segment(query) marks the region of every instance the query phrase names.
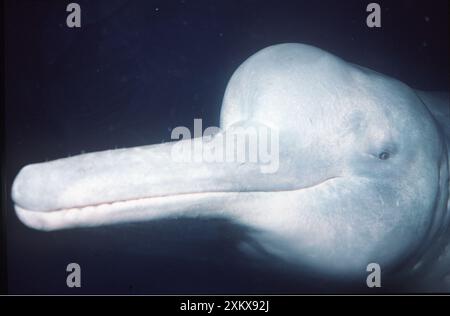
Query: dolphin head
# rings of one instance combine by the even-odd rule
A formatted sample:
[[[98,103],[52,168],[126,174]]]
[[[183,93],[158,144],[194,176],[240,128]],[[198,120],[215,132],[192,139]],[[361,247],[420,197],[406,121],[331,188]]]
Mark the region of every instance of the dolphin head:
[[[300,44],[280,44],[261,50],[242,64],[232,76],[225,92],[221,113],[221,131],[207,139],[193,139],[194,145],[214,146],[238,126],[266,126],[278,132],[279,167],[271,173],[262,173],[258,162],[203,161],[173,162],[173,148],[185,141],[87,154],[24,167],[14,181],[12,194],[18,216],[27,225],[38,229],[47,230],[184,216],[198,217],[215,216],[227,218],[251,228],[256,239],[271,253],[286,260],[330,274],[351,276],[363,274],[368,263],[375,262],[383,266],[392,267],[422,256],[425,250],[448,225],[449,217],[447,213],[448,179],[447,150],[432,116],[413,90],[401,82],[356,65],[350,64],[317,48]]]
[[[280,165],[278,176],[289,180],[284,197],[273,202],[265,201],[266,205],[273,205],[273,212],[267,219],[267,231],[273,232],[264,242],[280,255],[339,275],[365,271],[368,262],[376,262],[387,268],[408,261],[416,261],[447,226],[450,218],[447,213],[448,187],[447,148],[433,118],[413,89],[396,80],[362,67],[348,63],[317,48],[298,44],[284,44],[267,48],[254,55],[238,69],[228,86],[222,110],[222,124],[226,126],[243,119],[254,119],[279,128],[280,146]],[[275,241],[274,235],[279,235],[279,240],[273,244],[267,240]]]

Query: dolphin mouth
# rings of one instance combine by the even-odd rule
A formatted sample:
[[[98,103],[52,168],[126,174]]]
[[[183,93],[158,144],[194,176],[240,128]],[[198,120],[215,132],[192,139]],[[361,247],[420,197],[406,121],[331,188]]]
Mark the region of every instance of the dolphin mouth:
[[[138,198],[126,200],[120,200],[95,204],[62,208],[57,208],[42,210],[36,210],[20,206],[20,202],[14,202],[14,208],[19,219],[27,226],[35,229],[47,231],[78,227],[87,227],[155,219],[186,216],[185,211],[190,211],[192,216],[197,216],[192,210],[199,204],[205,204],[204,200],[223,199],[239,192],[196,192],[194,193],[186,193]]]
[[[145,203],[154,200],[161,200],[166,198],[199,197],[207,195],[227,195],[247,193],[269,193],[284,192],[301,191],[314,188],[333,180],[342,177],[338,176],[333,176],[320,181],[320,182],[304,187],[293,189],[276,190],[266,191],[213,191],[180,193],[168,195],[160,195],[143,197],[121,200],[116,200],[86,205],[75,205],[70,207],[45,209],[29,209],[21,205],[20,202],[14,201],[14,207],[21,210],[23,212],[50,213],[77,210],[81,211],[86,210],[91,210],[96,208],[109,207],[113,207],[116,205],[123,205],[141,203]]]
[[[30,212],[49,213],[65,211],[74,210],[81,210],[79,211],[87,210],[95,208],[107,207],[108,206],[112,207],[116,205],[125,205],[135,203],[144,203],[156,199],[161,199],[173,197],[194,196],[199,196],[204,194],[225,193],[239,193],[237,192],[201,192],[181,193],[169,195],[160,195],[128,199],[120,200],[116,200],[101,202],[93,204],[81,205],[76,205],[63,208],[37,209],[27,208],[23,206],[18,202],[14,201],[14,207],[19,208],[24,211]]]

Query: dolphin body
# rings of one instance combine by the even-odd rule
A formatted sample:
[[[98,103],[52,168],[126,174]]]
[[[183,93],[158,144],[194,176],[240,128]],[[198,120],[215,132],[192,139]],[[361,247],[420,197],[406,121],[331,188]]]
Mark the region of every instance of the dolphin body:
[[[258,162],[173,162],[173,147],[186,140],[146,146],[97,152],[25,166],[18,174],[12,186],[12,196],[18,218],[29,227],[46,231],[68,228],[182,217],[211,217],[224,218],[251,229],[254,239],[268,252],[299,267],[307,268],[331,277],[351,279],[365,278],[367,263],[378,262],[384,274],[399,280],[413,279],[420,290],[450,291],[450,253],[449,170],[450,126],[448,93],[436,94],[416,91],[401,82],[360,66],[348,63],[320,49],[308,45],[288,43],[268,47],[254,54],[236,70],[229,82],[223,99],[220,121],[221,131],[207,139],[195,138],[193,143],[213,144],[235,127],[262,124],[276,129],[279,134],[279,169],[272,173],[262,173]]]

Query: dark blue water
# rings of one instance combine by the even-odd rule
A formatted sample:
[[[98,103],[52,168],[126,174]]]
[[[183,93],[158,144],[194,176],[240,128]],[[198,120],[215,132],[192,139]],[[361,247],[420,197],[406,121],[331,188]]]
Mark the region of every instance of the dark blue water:
[[[6,1],[6,52],[6,185],[8,197],[13,178],[24,165],[86,152],[169,141],[171,128],[182,125],[192,127],[194,118],[202,118],[205,126],[218,126],[220,104],[226,84],[233,72],[246,58],[266,46],[286,42],[300,42],[317,46],[345,59],[397,78],[416,88],[448,90],[449,56],[448,33],[448,1],[378,1],[382,8],[382,29],[368,29],[365,24],[367,1],[258,1],[254,0],[200,1],[140,1],[110,0],[106,1],[77,1],[82,7],[82,29],[68,29],[65,24],[67,1]],[[7,272],[9,293],[160,293],[287,293],[345,291],[360,291],[359,287],[341,287],[326,279],[306,273],[292,272],[289,267],[261,253],[261,258],[250,258],[240,251],[239,244],[251,242],[245,229],[220,220],[176,220],[44,233],[26,228],[16,217],[9,198],[7,202]],[[70,262],[78,262],[82,268],[82,289],[67,289],[65,267]]]

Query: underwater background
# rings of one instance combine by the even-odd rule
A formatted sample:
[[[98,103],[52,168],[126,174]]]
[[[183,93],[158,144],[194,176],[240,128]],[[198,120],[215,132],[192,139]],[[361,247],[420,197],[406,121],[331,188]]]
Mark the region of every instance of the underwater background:
[[[5,143],[7,255],[7,291],[12,294],[263,294],[354,292],[365,291],[365,282],[359,285],[337,284],[323,277],[299,271],[259,251],[257,245],[253,245],[245,229],[222,220],[171,220],[49,232],[41,232],[27,228],[17,219],[9,196],[12,180],[24,165],[88,152],[170,141],[171,129],[181,125],[193,128],[193,118],[203,118],[203,126],[218,126],[221,101],[227,83],[235,69],[247,58],[266,46],[287,42],[299,42],[319,47],[344,59],[396,78],[415,88],[426,90],[449,90],[448,0],[414,1],[410,0],[378,1],[382,10],[382,27],[378,29],[366,27],[366,5],[372,1],[274,1],[238,0],[208,1],[204,0],[158,1],[128,0],[76,1],[82,8],[81,28],[70,29],[66,25],[66,5],[72,1],[10,1],[5,1]],[[74,289],[66,286],[66,267],[72,261],[81,265],[83,287]],[[393,284],[383,291],[408,291],[408,284]]]

